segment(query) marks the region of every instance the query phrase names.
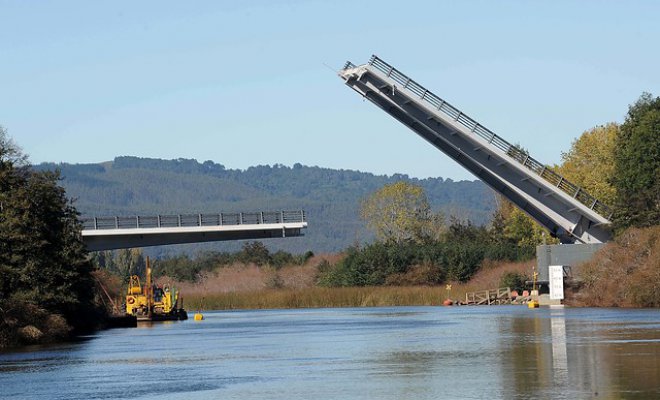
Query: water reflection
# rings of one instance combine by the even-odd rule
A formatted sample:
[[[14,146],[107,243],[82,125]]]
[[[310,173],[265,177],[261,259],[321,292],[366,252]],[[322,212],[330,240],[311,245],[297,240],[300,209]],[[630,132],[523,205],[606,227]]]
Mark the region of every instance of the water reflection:
[[[610,321],[602,322],[581,316],[579,310],[572,310],[568,315],[564,309],[542,310],[532,317],[525,315],[502,319],[500,343],[505,351],[503,355],[503,391],[508,392],[507,387],[515,387],[516,394],[523,397],[543,397],[563,399],[575,398],[640,399],[660,398],[660,333],[655,322],[628,322],[623,324]]]
[[[563,307],[558,311],[552,313],[551,322],[552,361],[553,380],[554,386],[564,387],[568,382],[568,365],[567,354],[565,317],[563,313]]]

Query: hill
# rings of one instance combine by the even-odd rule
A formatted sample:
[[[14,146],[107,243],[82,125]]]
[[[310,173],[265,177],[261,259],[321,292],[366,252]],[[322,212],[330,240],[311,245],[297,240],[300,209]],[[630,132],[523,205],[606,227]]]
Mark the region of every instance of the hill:
[[[193,159],[166,160],[123,156],[109,162],[90,164],[45,163],[35,166],[36,169],[59,169],[63,177],[62,183],[69,197],[74,198],[77,209],[85,216],[155,214],[202,213],[303,209],[307,211],[309,226],[304,237],[266,242],[270,249],[281,249],[293,252],[332,252],[341,250],[354,243],[370,240],[371,236],[358,216],[360,200],[384,185],[401,180],[412,182],[425,188],[430,204],[434,210],[442,210],[446,215],[470,220],[477,224],[484,224],[489,220],[495,207],[492,191],[479,181],[455,181],[439,178],[418,179],[399,174],[387,176],[356,171],[304,166],[298,163],[290,167],[279,164],[254,166],[245,170],[231,169],[211,161],[200,163]],[[237,248],[237,243],[175,246],[167,248],[168,252],[203,248],[229,250]]]

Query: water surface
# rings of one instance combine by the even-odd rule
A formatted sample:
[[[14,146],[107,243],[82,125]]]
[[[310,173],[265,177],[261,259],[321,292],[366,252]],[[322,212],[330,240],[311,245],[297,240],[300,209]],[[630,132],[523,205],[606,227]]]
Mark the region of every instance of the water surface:
[[[519,306],[478,307],[412,307],[208,312],[202,322],[189,321],[142,325],[136,329],[118,329],[101,332],[80,342],[0,354],[0,398],[15,399],[292,399],[516,399],[537,398],[570,399],[606,398],[649,399],[660,398],[660,310],[578,309],[529,309]]]

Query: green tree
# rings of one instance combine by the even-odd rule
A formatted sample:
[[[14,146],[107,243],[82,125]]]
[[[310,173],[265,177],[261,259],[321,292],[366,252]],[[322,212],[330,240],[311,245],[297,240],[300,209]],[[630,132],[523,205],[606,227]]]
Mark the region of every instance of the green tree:
[[[519,255],[518,259],[526,259],[534,255],[536,246],[545,243],[549,244],[558,243],[557,239],[551,238],[547,229],[542,226],[513,204],[500,195],[497,196],[499,206],[491,223],[490,233],[491,239],[495,244],[504,245],[509,244],[518,248]]]
[[[146,275],[146,262],[141,250],[137,248],[132,248],[130,249],[121,249],[116,251],[112,265],[116,270],[119,276],[127,283],[131,275],[137,275],[144,278]]]
[[[614,157],[617,140],[619,133],[619,125],[615,123],[609,123],[602,126],[598,126],[584,132],[578,139],[574,140],[569,151],[562,154],[562,163],[557,169],[560,174],[573,183],[581,187],[601,201],[609,205],[613,204],[617,192],[611,182],[614,174]]]
[[[645,93],[640,96],[637,102],[630,107],[625,121],[622,125],[617,141],[614,159],[614,174],[612,183],[616,190],[616,194],[614,219],[615,229],[619,232],[628,227],[645,227],[660,224],[660,97],[653,98],[651,94]]]
[[[438,215],[434,216],[431,212],[428,200],[422,187],[404,181],[400,181],[395,183],[386,185],[361,202],[360,217],[366,221],[368,227],[374,231],[378,240],[400,242],[407,240],[422,241],[439,230],[434,225],[442,222],[442,217]]]
[[[546,240],[550,239],[546,229],[542,227],[521,210],[517,208],[514,208],[508,218],[504,229],[504,233],[506,237],[515,243],[521,248],[534,250],[536,246],[543,243],[544,235],[548,235]]]
[[[66,197],[64,190],[59,184],[59,173],[50,171],[40,172],[31,170],[27,163],[27,158],[7,136],[5,130],[0,128],[0,273],[0,301],[35,305],[50,312],[64,315],[68,322],[79,328],[87,328],[86,324],[95,320],[87,317],[98,310],[94,302],[94,284],[91,276],[92,266],[88,259],[81,236],[81,229],[77,212]]]

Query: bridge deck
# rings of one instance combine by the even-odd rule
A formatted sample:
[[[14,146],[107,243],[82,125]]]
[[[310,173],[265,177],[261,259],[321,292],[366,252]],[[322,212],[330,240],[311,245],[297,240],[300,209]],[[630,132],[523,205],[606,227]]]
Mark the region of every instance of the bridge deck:
[[[236,213],[197,214],[115,217],[103,217],[83,218],[83,240],[89,251],[109,250],[113,249],[202,242],[300,236],[307,225],[305,211],[291,211]]]

